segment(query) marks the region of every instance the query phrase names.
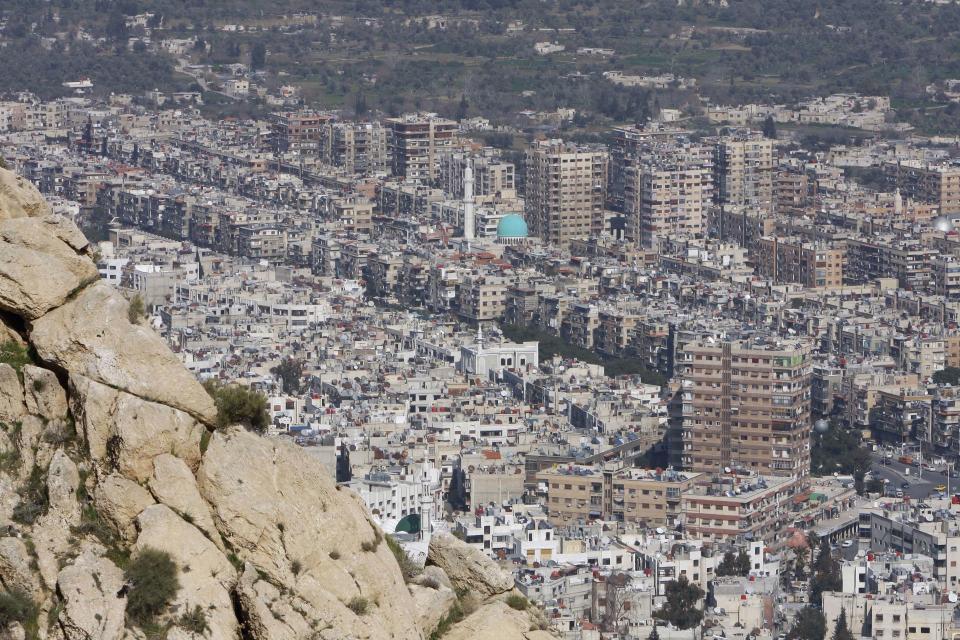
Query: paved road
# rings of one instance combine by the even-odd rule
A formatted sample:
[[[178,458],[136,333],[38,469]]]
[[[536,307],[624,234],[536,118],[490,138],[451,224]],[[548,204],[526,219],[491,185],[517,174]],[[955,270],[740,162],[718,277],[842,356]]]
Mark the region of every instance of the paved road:
[[[882,454],[878,452],[873,455],[874,463],[872,469],[874,477],[882,479],[888,479],[894,490],[901,488],[901,484],[905,482],[909,483],[910,487],[904,490],[904,494],[916,499],[926,498],[939,484],[948,485],[947,479],[944,473],[928,471],[922,471],[922,479],[918,475],[919,469],[915,466],[906,466],[895,459],[887,460],[888,464],[881,464]],[[955,472],[949,483],[950,491],[954,493],[960,491],[960,480]]]

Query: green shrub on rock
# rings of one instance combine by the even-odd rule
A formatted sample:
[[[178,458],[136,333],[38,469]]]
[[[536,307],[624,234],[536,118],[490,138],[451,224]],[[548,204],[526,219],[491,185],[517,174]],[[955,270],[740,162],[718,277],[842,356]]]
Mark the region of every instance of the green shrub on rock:
[[[251,389],[238,385],[225,385],[213,380],[209,380],[203,384],[207,391],[213,398],[218,411],[217,420],[218,429],[237,424],[241,425],[249,430],[261,434],[265,432],[270,423],[267,398],[262,394]]]
[[[159,615],[163,613],[180,588],[176,565],[168,553],[153,548],[144,548],[131,559],[125,573],[128,588],[126,611],[129,620],[141,627],[151,627],[155,625]]]

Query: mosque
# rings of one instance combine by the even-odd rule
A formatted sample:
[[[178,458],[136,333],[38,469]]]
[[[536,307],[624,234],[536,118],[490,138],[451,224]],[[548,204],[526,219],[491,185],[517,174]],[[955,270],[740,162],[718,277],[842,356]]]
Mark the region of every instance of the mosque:
[[[503,245],[512,245],[525,244],[528,240],[528,226],[524,219],[518,214],[506,214],[499,222],[497,226],[496,243]]]

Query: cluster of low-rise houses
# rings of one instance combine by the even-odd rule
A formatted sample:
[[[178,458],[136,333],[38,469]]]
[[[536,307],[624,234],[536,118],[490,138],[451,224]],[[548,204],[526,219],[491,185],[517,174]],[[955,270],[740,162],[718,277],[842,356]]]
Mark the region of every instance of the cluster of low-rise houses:
[[[838,545],[844,590],[824,594],[821,605],[831,626],[843,611],[855,633],[880,638],[954,638],[960,537],[950,496],[905,502],[889,491],[858,496],[853,477],[811,478],[812,427],[858,430],[877,443],[913,443],[947,460],[960,456],[960,396],[934,373],[960,366],[960,168],[951,149],[920,139],[819,153],[783,149],[756,131],[736,129],[701,138],[673,123],[616,128],[605,146],[539,139],[526,150],[522,166],[472,140],[459,124],[427,113],[360,122],[314,111],[284,111],[262,121],[205,121],[192,109],[151,111],[119,98],[107,104],[74,98],[45,103],[25,95],[0,103],[0,158],[44,191],[56,211],[77,219],[98,243],[98,266],[108,282],[143,300],[151,322],[197,376],[247,384],[268,396],[272,437],[292,438],[323,461],[337,480],[358,492],[380,524],[415,550],[432,531],[448,530],[513,569],[518,587],[568,639],[647,638],[671,582],[684,577],[706,592],[701,633],[725,637],[777,637],[806,603],[793,577],[809,533]],[[852,117],[889,110],[885,97],[835,96],[804,105],[795,121],[850,124]],[[876,167],[889,186],[871,190],[844,176],[848,167]],[[717,574],[728,550],[750,559],[740,576]],[[690,631],[659,627],[660,637],[689,637]]]

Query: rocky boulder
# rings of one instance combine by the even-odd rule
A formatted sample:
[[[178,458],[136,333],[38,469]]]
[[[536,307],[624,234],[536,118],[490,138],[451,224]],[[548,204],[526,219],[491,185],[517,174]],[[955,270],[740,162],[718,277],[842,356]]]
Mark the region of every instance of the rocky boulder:
[[[435,588],[428,586],[422,586],[418,584],[410,584],[409,589],[414,601],[417,623],[423,634],[428,637],[449,613],[452,607],[457,601],[457,594],[451,589],[440,584]]]
[[[123,572],[111,562],[88,548],[73,563],[66,566],[59,572],[57,579],[57,592],[62,602],[62,609],[59,616],[59,623],[67,640],[116,640],[124,636],[125,608],[126,600],[122,595],[124,580]]]
[[[9,170],[0,170],[0,220],[27,217],[41,217],[50,214],[50,208],[36,187],[26,179]]]
[[[72,247],[50,233],[43,221],[30,219],[21,221],[0,221],[0,309],[14,313],[28,320],[32,320],[63,304],[70,295],[99,278],[99,274],[93,262],[87,257],[78,255]]]
[[[94,493],[94,497],[99,515],[112,525],[122,539],[131,542],[135,540],[137,533],[135,525],[137,516],[144,510],[156,503],[151,493],[136,483],[118,474],[111,474],[101,479],[97,484]]]
[[[444,636],[444,640],[539,640],[550,635],[532,628],[533,622],[530,616],[524,611],[515,610],[502,602],[496,601],[481,607],[471,614]]]
[[[215,423],[216,410],[212,399],[169,349],[160,336],[147,327],[131,324],[127,317],[128,302],[107,284],[100,282],[84,290],[75,298],[33,322],[30,333],[30,340],[42,360],[67,371],[71,377],[81,376],[136,397],[182,411],[207,424]]]
[[[22,386],[17,372],[8,364],[0,364],[0,421],[10,423],[17,421],[26,413],[26,407]]]
[[[509,591],[514,588],[514,581],[511,574],[502,569],[491,559],[480,551],[469,546],[450,534],[440,532],[432,536],[428,551],[428,563],[440,567],[448,577],[454,588],[458,590],[467,590],[477,594],[482,598],[489,598]]]
[[[338,488],[318,460],[292,443],[267,439],[236,428],[213,434],[197,476],[201,494],[212,507],[214,521],[225,542],[241,560],[253,565],[268,581],[283,588],[304,603],[302,616],[318,628],[351,629],[357,640],[417,639],[422,637],[413,616],[414,605],[395,560],[378,528],[372,524],[355,494]],[[320,634],[321,638],[338,636]]]
[[[33,415],[39,416],[48,421],[62,419],[68,417],[68,408],[66,394],[55,373],[49,370],[34,366],[28,365],[23,367],[23,372],[26,406],[26,410]]]
[[[187,413],[163,404],[147,401],[75,373],[70,381],[73,414],[88,446],[90,455],[100,471],[105,474],[115,471],[136,482],[146,482],[154,473],[153,459],[158,456],[171,453],[181,458],[192,468],[197,468],[200,458],[200,440],[205,428]]]
[[[235,640],[239,629],[230,594],[237,582],[237,572],[221,551],[198,529],[184,520],[168,507],[160,503],[147,508],[136,519],[140,532],[134,549],[152,548],[168,553],[179,568],[180,589],[170,609],[173,615],[191,611],[198,605],[204,612],[210,631],[204,637],[214,640]]]

